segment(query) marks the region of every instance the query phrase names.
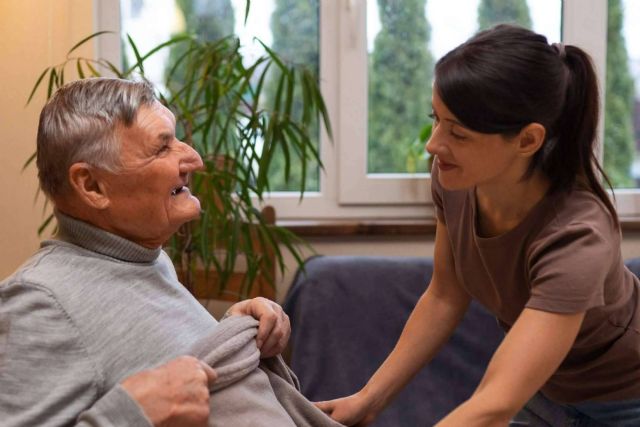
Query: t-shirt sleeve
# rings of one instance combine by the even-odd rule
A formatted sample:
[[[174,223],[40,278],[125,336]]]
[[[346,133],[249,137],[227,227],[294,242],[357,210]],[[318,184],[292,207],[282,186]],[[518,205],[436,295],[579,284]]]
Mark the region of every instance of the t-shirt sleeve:
[[[431,176],[431,192],[437,219],[444,224],[446,224],[443,208],[443,189],[439,182],[439,174],[438,163],[435,158],[432,165]]]
[[[604,305],[604,286],[616,253],[610,241],[591,225],[579,223],[568,225],[542,240],[531,256],[529,264],[531,295],[525,307],[545,311],[561,313],[575,313],[585,311],[591,308]]]
[[[25,426],[54,426],[71,425],[95,427],[121,425],[148,427],[152,425],[137,404],[118,386],[111,390],[101,391],[101,377],[91,356],[85,347],[80,333],[69,316],[53,296],[39,286],[22,283],[14,283],[2,286],[0,293],[0,409],[2,427]]]

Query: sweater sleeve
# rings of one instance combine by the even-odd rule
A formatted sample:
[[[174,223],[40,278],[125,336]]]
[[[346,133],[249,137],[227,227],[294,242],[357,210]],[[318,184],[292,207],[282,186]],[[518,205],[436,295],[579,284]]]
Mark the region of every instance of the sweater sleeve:
[[[151,425],[140,408],[119,385],[105,392],[101,390],[102,379],[99,370],[83,343],[81,335],[71,319],[51,294],[39,286],[13,282],[0,287],[0,391],[0,415],[3,427],[34,426],[61,426],[76,425],[85,427],[92,426],[147,426]]]
[[[110,426],[117,427],[121,426],[132,427],[150,427],[152,424],[144,414],[142,410],[123,388],[119,384],[92,405],[93,406],[81,414],[75,427],[95,427]]]

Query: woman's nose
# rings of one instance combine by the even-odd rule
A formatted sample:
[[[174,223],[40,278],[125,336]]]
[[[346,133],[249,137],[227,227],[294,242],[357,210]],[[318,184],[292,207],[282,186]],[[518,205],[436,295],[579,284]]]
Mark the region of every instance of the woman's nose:
[[[433,133],[426,142],[425,146],[425,150],[430,154],[435,156],[437,148],[437,144],[436,142]]]

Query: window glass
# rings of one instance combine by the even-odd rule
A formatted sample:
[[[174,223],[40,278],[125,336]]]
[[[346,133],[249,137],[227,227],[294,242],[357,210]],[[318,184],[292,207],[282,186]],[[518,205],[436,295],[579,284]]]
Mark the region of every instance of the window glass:
[[[368,91],[368,134],[367,171],[371,174],[394,173],[427,173],[427,161],[421,134],[430,121],[431,88],[434,64],[442,56],[478,31],[501,22],[516,23],[543,34],[553,43],[561,40],[562,0],[367,0]]]
[[[248,20],[245,25],[246,0],[121,0],[121,32],[125,41],[127,33],[132,37],[142,55],[174,35],[185,32],[194,33],[205,39],[212,40],[232,34],[239,38],[246,60],[252,62],[265,53],[257,38],[287,60],[299,64],[304,64],[318,75],[319,67],[319,21],[318,0],[263,0],[251,2]],[[273,173],[270,179],[272,191],[298,190],[302,167],[298,164],[291,164],[290,177],[288,183],[284,176],[284,157],[282,153],[272,160]],[[171,60],[180,55],[178,46],[159,52],[146,62],[145,76],[162,90],[164,75]],[[319,166],[315,163],[307,165],[306,191],[319,191]],[[277,81],[266,79],[263,105],[271,105],[276,90]],[[134,52],[124,43],[122,60],[125,64],[135,62]],[[319,145],[319,130],[317,123],[313,126],[312,133],[315,144]],[[301,109],[294,106],[293,115],[302,114]]]
[[[608,0],[608,24],[605,111],[604,150],[604,168],[614,188],[631,188],[640,187],[640,27],[636,24],[640,18],[640,3],[636,0]]]

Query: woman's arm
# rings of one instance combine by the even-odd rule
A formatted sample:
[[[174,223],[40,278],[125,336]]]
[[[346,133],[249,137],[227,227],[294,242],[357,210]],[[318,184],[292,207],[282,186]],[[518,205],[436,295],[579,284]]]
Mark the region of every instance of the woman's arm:
[[[494,355],[481,382],[471,398],[457,408],[439,423],[437,427],[470,425],[477,426],[506,426],[510,420],[543,385],[556,370],[569,351],[574,342],[584,317],[584,312],[575,314],[560,314],[525,308]]]
[[[318,407],[329,414],[336,420],[348,425],[356,424],[365,425],[372,421],[382,409],[386,407],[422,366],[432,359],[442,345],[450,336],[461,320],[470,302],[470,297],[457,281],[453,257],[446,226],[438,221],[435,241],[434,270],[431,282],[426,291],[421,297],[409,318],[393,351],[361,391],[348,397],[327,402],[318,402]]]

